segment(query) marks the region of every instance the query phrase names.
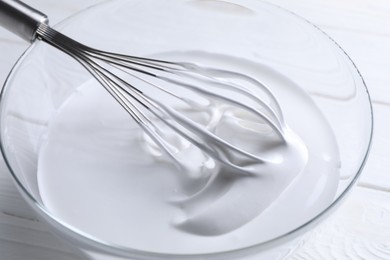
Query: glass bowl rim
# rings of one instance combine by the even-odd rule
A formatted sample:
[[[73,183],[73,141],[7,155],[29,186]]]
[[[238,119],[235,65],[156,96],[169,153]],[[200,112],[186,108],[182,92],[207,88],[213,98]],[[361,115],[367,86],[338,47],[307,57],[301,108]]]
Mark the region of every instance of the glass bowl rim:
[[[260,250],[263,248],[267,248],[277,242],[288,238],[303,231],[312,225],[319,222],[322,218],[331,213],[332,209],[335,209],[351,190],[359,178],[367,161],[372,145],[374,125],[374,118],[371,98],[366,84],[360,72],[354,62],[342,47],[330,36],[316,25],[292,11],[275,4],[264,1],[261,2],[277,8],[307,23],[327,37],[335,46],[334,47],[339,48],[345,56],[345,58],[351,62],[352,66],[358,74],[363,84],[367,96],[370,113],[370,130],[368,144],[362,161],[354,177],[341,194],[329,205],[316,215],[306,222],[291,230],[283,234],[266,241],[245,247],[236,249],[212,253],[186,254],[180,254],[160,253],[134,249],[103,241],[92,236],[66,223],[55,216],[43,207],[25,187],[14,172],[7,158],[6,151],[3,141],[3,137],[0,135],[0,150],[11,175],[19,190],[33,209],[52,224],[59,225],[60,228],[71,234],[72,238],[89,246],[96,250],[104,252],[113,253],[120,256],[148,256],[154,259],[192,259],[195,257],[216,257],[227,256],[231,254],[253,250]],[[37,43],[37,40],[30,45],[13,66],[6,79],[0,93],[0,114],[2,113],[4,101],[11,78],[16,74],[19,66],[34,48]],[[76,16],[81,15],[88,10],[108,3],[122,1],[120,0],[106,0],[83,9],[69,16],[53,26],[54,28],[73,19]]]

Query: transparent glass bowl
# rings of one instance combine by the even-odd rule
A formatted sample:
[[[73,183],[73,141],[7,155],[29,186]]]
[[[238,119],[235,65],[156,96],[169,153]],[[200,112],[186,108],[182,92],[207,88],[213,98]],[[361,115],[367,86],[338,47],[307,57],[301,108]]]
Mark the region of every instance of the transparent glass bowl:
[[[121,0],[107,2],[88,9],[64,21],[54,28],[83,43],[104,50],[142,56],[149,56],[155,53],[175,51],[203,51],[211,53],[226,54],[258,62],[275,70],[289,78],[309,93],[332,127],[340,150],[341,164],[339,185],[334,201],[315,216],[281,235],[254,245],[235,250],[210,254],[178,255],[142,251],[111,244],[75,228],[47,210],[40,196],[37,178],[38,155],[42,138],[46,133],[50,119],[78,86],[89,80],[91,76],[76,62],[59,51],[39,41],[35,42],[20,59],[11,72],[2,91],[1,102],[1,150],[14,179],[22,195],[44,220],[48,222],[55,232],[81,250],[86,257],[101,259],[251,259],[282,259],[298,247],[306,232],[329,215],[350,191],[362,171],[371,143],[373,120],[369,95],[360,74],[345,52],[328,36],[307,21],[279,7],[256,0],[206,1],[173,0],[169,1],[128,1]]]

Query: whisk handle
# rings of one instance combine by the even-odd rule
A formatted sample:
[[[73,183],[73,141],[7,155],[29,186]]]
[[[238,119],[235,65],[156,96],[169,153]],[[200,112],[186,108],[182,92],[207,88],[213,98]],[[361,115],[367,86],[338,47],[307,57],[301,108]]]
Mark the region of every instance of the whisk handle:
[[[38,27],[42,22],[48,24],[48,17],[44,14],[23,3],[18,0],[0,0],[0,25],[10,31],[14,33],[27,41],[31,42],[35,40],[36,36],[36,31]]]

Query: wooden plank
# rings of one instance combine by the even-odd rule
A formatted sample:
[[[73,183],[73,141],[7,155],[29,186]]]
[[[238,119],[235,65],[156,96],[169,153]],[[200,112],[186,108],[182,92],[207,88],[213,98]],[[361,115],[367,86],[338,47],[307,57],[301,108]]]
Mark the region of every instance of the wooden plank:
[[[357,187],[348,199],[334,215],[315,230],[309,241],[292,256],[291,260],[313,259],[324,260],[334,259],[338,260],[349,259],[375,260],[384,259],[390,259],[390,193],[386,192],[380,192],[375,190]]]
[[[345,50],[355,63],[365,79],[367,85],[374,102],[383,103],[390,103],[390,91],[387,90],[390,83],[390,79],[389,75],[390,67],[390,1],[376,1],[362,0],[350,2],[351,1],[322,1],[315,4],[311,1],[305,0],[285,1],[287,0],[277,0],[272,2],[292,11],[305,18],[318,26],[333,38]]]
[[[390,162],[389,158],[390,154],[390,140],[389,136],[390,132],[390,123],[389,119],[390,111],[390,105],[384,104],[374,104],[373,109],[374,107],[375,122],[374,137],[371,152],[362,176],[360,180],[358,185],[364,187],[390,192]]]

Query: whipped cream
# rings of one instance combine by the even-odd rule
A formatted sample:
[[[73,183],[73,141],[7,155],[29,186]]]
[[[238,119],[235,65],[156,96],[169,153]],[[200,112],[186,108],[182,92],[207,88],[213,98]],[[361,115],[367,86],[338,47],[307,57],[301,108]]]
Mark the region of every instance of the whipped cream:
[[[141,250],[170,253],[202,253],[224,251],[258,243],[282,234],[303,223],[326,207],[333,199],[338,183],[339,156],[336,142],[328,123],[309,96],[291,81],[267,67],[248,61],[225,56],[215,56],[205,53],[164,54],[172,59],[194,60],[212,66],[242,73],[258,79],[270,86],[278,101],[283,115],[283,138],[265,122],[254,120],[249,115],[212,101],[203,109],[181,110],[186,114],[213,131],[231,143],[263,158],[263,163],[249,164],[251,174],[243,174],[209,157],[190,142],[172,135],[169,140],[176,157],[180,162],[180,167],[169,158],[96,81],[90,80],[78,88],[68,99],[52,119],[45,140],[41,145],[38,169],[38,178],[40,193],[45,206],[64,221],[78,229],[104,241]]]

